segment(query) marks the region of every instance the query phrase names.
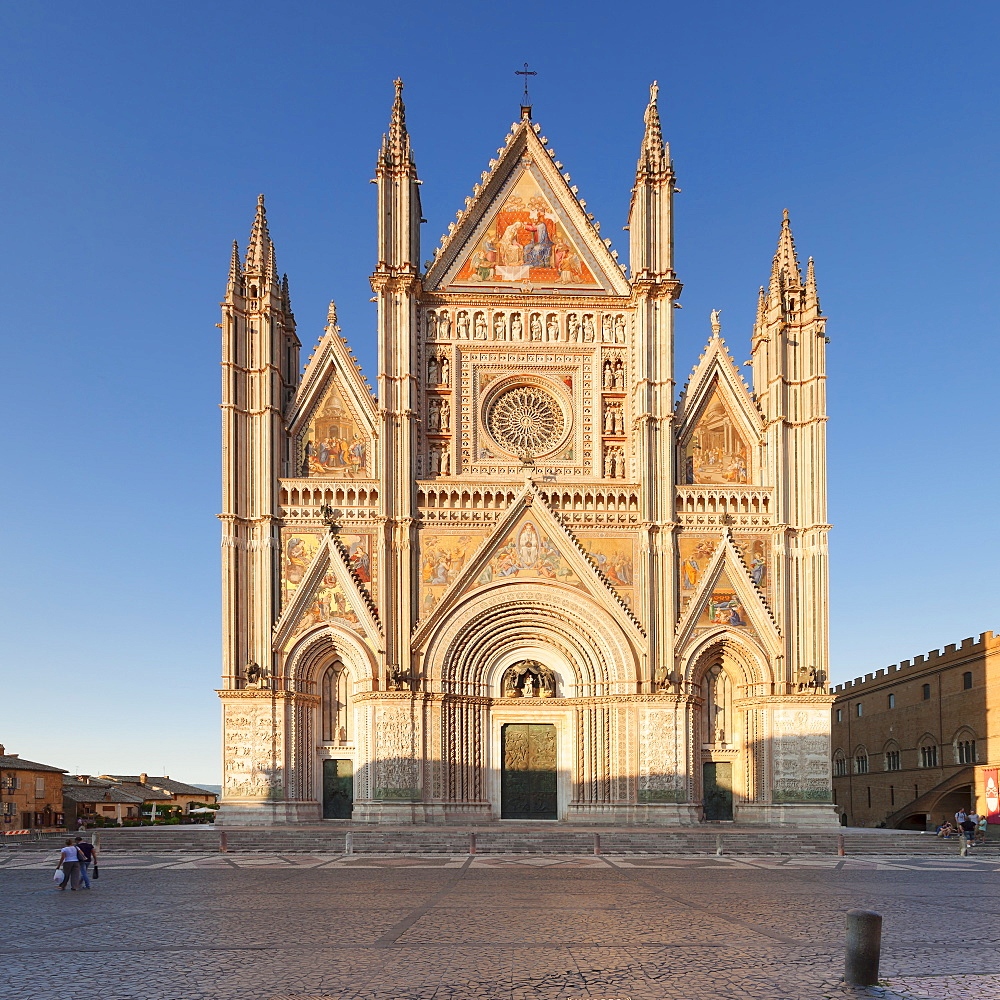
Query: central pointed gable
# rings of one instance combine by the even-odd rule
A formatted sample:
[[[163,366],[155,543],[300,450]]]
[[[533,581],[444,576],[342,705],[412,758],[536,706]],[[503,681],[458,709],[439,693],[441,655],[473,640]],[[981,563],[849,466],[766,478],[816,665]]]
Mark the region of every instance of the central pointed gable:
[[[498,161],[493,161],[456,224],[452,226],[428,273],[425,288],[451,291],[486,290],[514,291],[549,288],[563,292],[598,294],[628,294],[628,284],[607,242],[598,237],[599,227],[593,223],[550,152],[536,133],[537,127],[526,119],[516,126]]]

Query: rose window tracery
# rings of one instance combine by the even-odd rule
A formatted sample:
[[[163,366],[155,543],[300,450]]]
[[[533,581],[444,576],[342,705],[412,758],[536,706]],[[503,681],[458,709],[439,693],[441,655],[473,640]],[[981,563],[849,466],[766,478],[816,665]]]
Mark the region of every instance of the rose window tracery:
[[[537,386],[519,385],[500,393],[492,402],[486,415],[486,424],[491,434],[500,445],[515,454],[531,456],[543,454],[555,447],[563,437],[566,427],[566,420],[558,401],[549,393]]]

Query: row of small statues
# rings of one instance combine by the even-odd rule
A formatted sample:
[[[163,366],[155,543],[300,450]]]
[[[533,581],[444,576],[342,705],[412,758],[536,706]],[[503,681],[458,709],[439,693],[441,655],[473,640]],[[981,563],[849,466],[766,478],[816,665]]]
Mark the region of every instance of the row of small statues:
[[[454,323],[456,339],[475,340],[554,342],[594,342],[597,338],[596,314],[570,312],[564,318],[556,313],[543,314],[535,311],[528,314],[527,332],[520,312],[495,312],[492,316],[492,336],[487,320],[487,313],[480,311],[474,312],[471,317],[468,310],[459,310]],[[442,309],[426,313],[426,334],[428,340],[444,340],[452,338],[452,320],[449,310]],[[625,315],[605,313],[599,320],[602,342],[625,344],[627,321]]]
[[[622,359],[605,359],[603,364],[602,379],[602,386],[604,390],[625,389],[625,367]]]
[[[451,473],[451,455],[448,445],[432,445],[428,452],[428,474],[433,475],[447,475]]]

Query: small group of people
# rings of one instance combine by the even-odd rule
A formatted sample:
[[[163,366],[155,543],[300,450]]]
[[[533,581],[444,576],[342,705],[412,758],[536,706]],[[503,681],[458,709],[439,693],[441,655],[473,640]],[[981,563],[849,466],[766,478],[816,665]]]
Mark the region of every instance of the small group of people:
[[[94,863],[96,870],[97,850],[93,844],[78,836],[74,839],[67,839],[61,851],[57,870],[63,870],[63,878],[57,888],[63,892],[68,886],[71,891],[91,888],[89,873],[90,864]]]
[[[987,830],[987,820],[985,816],[980,816],[973,808],[969,813],[960,808],[955,814],[953,823],[945,817],[941,817],[943,822],[936,827],[936,836],[943,839],[950,839],[954,837],[964,837],[968,846],[985,843]]]

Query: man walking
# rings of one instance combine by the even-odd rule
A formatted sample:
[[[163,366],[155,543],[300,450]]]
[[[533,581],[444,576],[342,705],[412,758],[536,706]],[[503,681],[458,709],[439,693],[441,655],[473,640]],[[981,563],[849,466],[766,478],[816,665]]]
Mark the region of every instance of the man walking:
[[[80,874],[80,880],[84,889],[91,889],[91,884],[88,873],[90,863],[96,861],[96,849],[93,844],[84,840],[79,836],[75,838],[75,844],[80,856],[79,866]]]
[[[64,891],[68,884],[73,892],[79,887],[80,877],[79,871],[80,867],[79,859],[82,855],[75,846],[72,839],[67,839],[64,846],[60,852],[60,859],[56,869],[62,869],[64,873],[63,881],[59,886],[59,891]]]

